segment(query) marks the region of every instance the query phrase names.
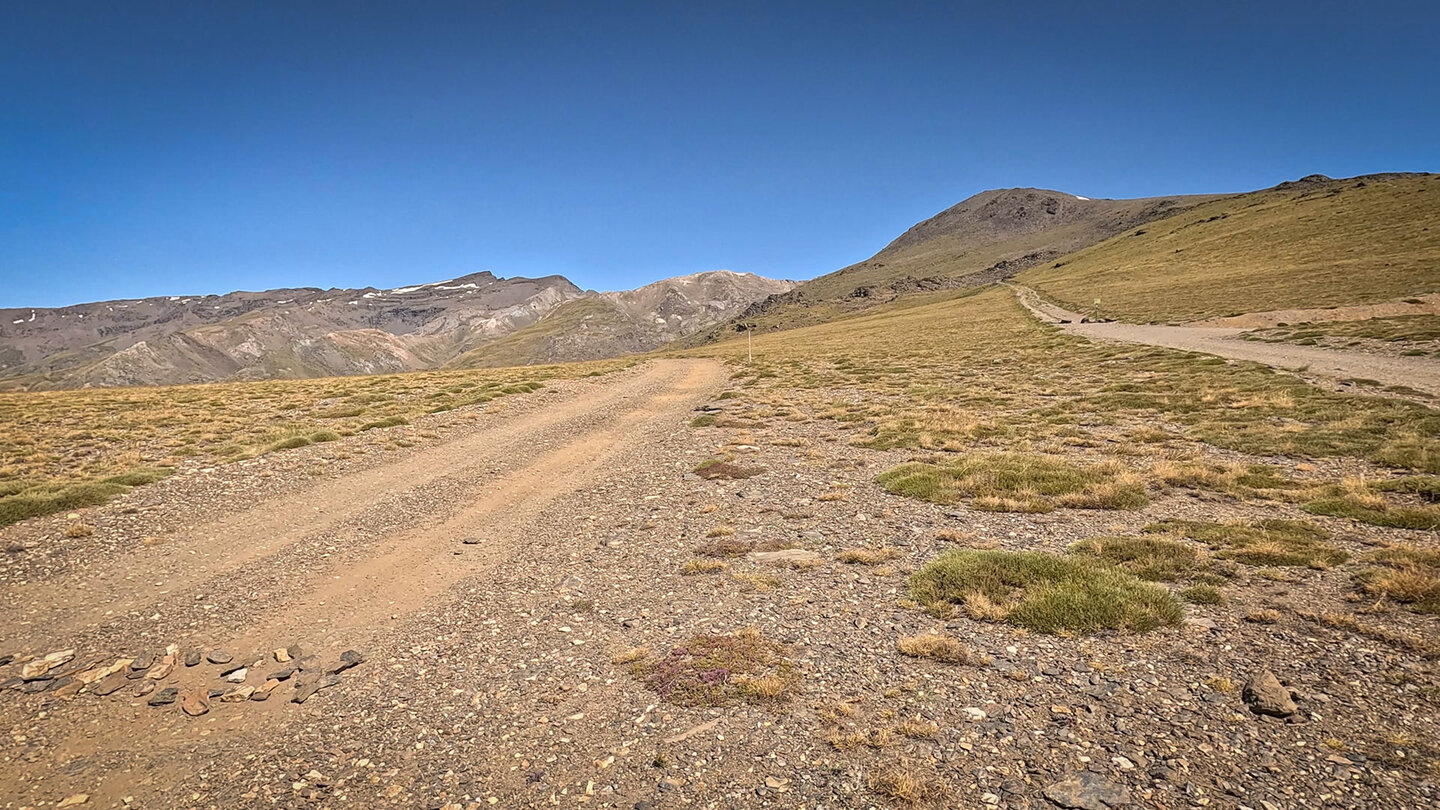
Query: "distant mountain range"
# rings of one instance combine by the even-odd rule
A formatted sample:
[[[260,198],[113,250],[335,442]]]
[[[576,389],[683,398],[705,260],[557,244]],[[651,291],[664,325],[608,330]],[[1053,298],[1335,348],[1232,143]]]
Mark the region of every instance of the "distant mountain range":
[[[1132,317],[1201,316],[1231,304],[1200,294],[1220,271],[1257,306],[1290,299],[1265,294],[1295,258],[1280,236],[1347,259],[1343,264],[1321,256],[1340,273],[1366,273],[1390,282],[1371,286],[1387,295],[1432,290],[1435,175],[1400,173],[1334,180],[1317,174],[1256,192],[1113,200],[1033,188],[999,189],[979,193],[911,227],[871,258],[799,284],[721,270],[671,278],[627,292],[585,292],[561,276],[503,279],[486,272],[446,281],[382,290],[295,289],[103,302],[53,309],[0,309],[0,386],[36,389],[280,378],[516,365],[598,359],[674,345],[684,347],[731,337],[741,322],[761,330],[792,328],[843,317],[910,294],[981,286],[1024,273],[1029,283],[1079,307],[1101,295]],[[1312,209],[1294,206],[1267,213],[1266,238],[1237,230],[1238,212],[1314,200],[1324,203]],[[1158,306],[1154,281],[1187,278],[1195,291],[1189,306]],[[1315,306],[1329,303],[1322,294],[1310,294]],[[1355,257],[1362,235],[1368,251]]]
[[[450,280],[382,290],[301,288],[202,296],[172,296],[91,303],[59,308],[0,309],[0,385],[33,389],[165,384],[395,372],[445,367],[558,362],[649,350],[731,317],[757,301],[792,288],[795,283],[720,270],[663,280],[631,291],[599,293],[582,290],[562,276],[503,279],[486,271]]]

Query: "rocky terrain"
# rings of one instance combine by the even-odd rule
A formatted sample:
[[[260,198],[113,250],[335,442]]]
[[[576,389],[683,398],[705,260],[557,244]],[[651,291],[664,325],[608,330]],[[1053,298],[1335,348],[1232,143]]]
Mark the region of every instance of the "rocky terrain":
[[[756,301],[794,285],[723,270],[660,281],[633,291],[606,293],[585,292],[560,276],[503,279],[484,272],[446,281],[388,289],[291,289],[203,296],[178,296],[92,303],[54,309],[33,308],[0,310],[0,382],[33,389],[166,384],[384,373],[435,368],[445,365],[496,365],[472,350],[518,334],[492,357],[502,355],[507,366],[592,359],[651,349],[722,320]]]
[[[578,804],[618,808],[741,807],[771,804],[835,807],[1156,808],[1429,807],[1440,797],[1433,777],[1436,649],[1423,640],[1432,621],[1402,613],[1346,624],[1348,576],[1342,569],[1253,569],[1231,583],[1223,603],[1190,605],[1183,623],[1145,634],[1045,635],[964,615],[935,618],[908,601],[906,574],[957,547],[1062,553],[1078,539],[1134,531],[1155,519],[1257,519],[1274,509],[1180,488],[1139,511],[990,512],[894,497],[873,476],[913,454],[856,447],[853,426],[828,419],[776,418],[761,396],[727,396],[718,364],[650,364],[599,379],[562,383],[475,419],[451,412],[397,430],[423,442],[407,449],[374,435],[224,467],[189,469],[107,507],[5,529],[6,652],[0,719],[6,731],[0,801],[11,807],[535,807]],[[756,639],[775,645],[777,690],[746,694],[717,669],[714,698],[686,698],[657,673],[705,639]],[[1324,519],[1339,547],[1354,554],[1415,534]],[[952,639],[953,651],[907,646],[915,638]],[[1369,629],[1377,620],[1395,628],[1388,640]],[[54,598],[68,590],[88,593],[83,603]],[[721,472],[700,462],[730,458]]]

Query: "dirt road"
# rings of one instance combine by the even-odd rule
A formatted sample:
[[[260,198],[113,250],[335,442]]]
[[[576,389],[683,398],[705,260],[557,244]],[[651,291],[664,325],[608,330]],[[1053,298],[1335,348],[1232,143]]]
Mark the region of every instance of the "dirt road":
[[[226,687],[217,677],[236,665],[264,661],[244,683],[256,685],[282,665],[266,653],[297,643],[326,664],[337,664],[340,651],[404,645],[398,629],[445,604],[456,582],[483,577],[514,550],[565,542],[574,522],[553,520],[568,500],[596,485],[619,459],[643,458],[656,439],[684,430],[695,405],[714,396],[726,377],[722,367],[710,361],[659,361],[599,380],[561,383],[495,415],[487,414],[430,444],[320,478],[293,474],[259,500],[245,495],[243,477],[275,473],[232,466],[157,484],[142,491],[153,506],[142,510],[144,541],[105,545],[106,524],[123,525],[129,506],[115,504],[86,512],[85,519],[102,527],[95,537],[76,539],[58,555],[10,555],[4,559],[6,594],[0,605],[0,653],[20,657],[73,648],[75,658],[55,670],[70,675],[147,653],[160,656],[172,642],[181,650],[172,672],[149,683],[180,690]],[[182,714],[147,707],[139,670],[125,689],[134,700],[107,701],[87,693],[68,695],[62,683],[0,706],[0,714],[14,742],[4,763],[0,807],[34,805],[85,792],[99,806],[111,806],[126,795],[161,794],[184,775],[176,749],[191,748],[218,729],[233,741],[274,727],[285,710],[288,696],[229,711],[216,723],[196,724]],[[12,544],[58,536],[43,520],[4,531]],[[231,665],[182,665],[186,651],[218,649],[235,656]],[[172,796],[146,806],[174,806]]]
[[[1081,323],[1082,316],[1041,300],[1033,290],[1015,285],[1010,285],[1025,308],[1042,321],[1061,325],[1068,332],[1094,339],[1122,341],[1212,354],[1228,358],[1257,362],[1277,368],[1337,380],[1371,380],[1386,386],[1404,386],[1440,397],[1440,364],[1433,358],[1383,356],[1325,348],[1247,341],[1236,338],[1245,330],[1237,328],[1150,325],[1121,323]]]

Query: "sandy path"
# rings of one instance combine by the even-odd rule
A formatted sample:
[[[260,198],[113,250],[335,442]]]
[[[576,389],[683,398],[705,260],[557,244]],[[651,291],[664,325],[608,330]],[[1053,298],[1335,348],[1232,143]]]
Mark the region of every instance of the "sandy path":
[[[1082,316],[1041,300],[1033,290],[1011,284],[1020,302],[1040,320],[1062,326],[1066,331],[1089,338],[1135,343],[1206,353],[1233,359],[1257,362],[1277,368],[1340,380],[1355,379],[1373,380],[1384,385],[1404,386],[1440,397],[1440,362],[1428,357],[1393,357],[1325,348],[1247,341],[1235,337],[1246,330],[1238,328],[1148,325],[1121,323],[1081,323]]]
[[[669,360],[558,397],[527,413],[498,419],[442,444],[421,447],[385,466],[326,479],[213,522],[194,514],[193,526],[158,549],[142,548],[108,561],[103,570],[27,583],[0,603],[0,634],[8,652],[33,654],[73,646],[79,659],[109,660],[177,642],[181,649],[223,647],[244,663],[298,640],[328,662],[347,648],[366,649],[411,617],[443,605],[453,584],[481,574],[522,545],[562,542],[547,514],[558,502],[595,484],[618,453],[638,454],[659,437],[685,429],[692,407],[714,396],[727,376],[713,361]],[[149,740],[137,764],[145,772],[162,775],[173,746],[191,746],[197,726],[178,712],[146,709],[142,701],[98,699],[82,693],[49,708],[42,757],[6,763],[0,801],[26,802],[24,786],[43,779],[60,763],[120,756],[134,763],[136,754],[122,754],[138,736]],[[281,698],[223,714],[203,733],[260,734],[284,715],[287,703]],[[203,664],[192,669],[180,667],[161,686],[214,687],[217,667]],[[107,804],[136,789],[134,774],[120,770],[97,798]],[[11,729],[24,727],[24,697],[6,706]],[[188,505],[177,502],[169,510],[184,513]]]

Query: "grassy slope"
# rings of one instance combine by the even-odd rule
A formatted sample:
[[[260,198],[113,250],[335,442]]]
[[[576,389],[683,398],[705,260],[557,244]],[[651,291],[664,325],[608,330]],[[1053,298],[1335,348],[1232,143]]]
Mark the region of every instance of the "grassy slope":
[[[1226,315],[1298,307],[1322,307],[1380,302],[1440,290],[1440,175],[1383,180],[1333,181],[1316,187],[1263,191],[1212,201],[1187,212],[1142,227],[1077,252],[1056,263],[1026,271],[1017,278],[1071,309],[1087,312],[1097,298],[1103,314],[1123,320],[1181,322]]]
[[[750,378],[742,393],[759,407],[809,411],[858,431],[854,440],[876,448],[903,447],[940,451],[985,450],[1030,451],[1062,446],[1101,446],[1118,435],[1148,444],[1203,443],[1247,453],[1301,457],[1350,456],[1401,469],[1440,473],[1440,412],[1415,404],[1386,398],[1335,394],[1255,364],[1229,364],[1218,358],[1148,347],[1091,343],[1029,319],[1007,290],[990,288],[971,295],[946,294],[823,325],[756,336],[756,365],[739,373]],[[733,341],[689,351],[744,363],[745,342]]]
[[[628,318],[612,303],[598,298],[581,298],[564,303],[533,324],[462,354],[446,364],[446,368],[491,368],[520,365],[554,358],[556,344],[562,341],[572,345],[582,342],[587,344],[584,348],[598,357],[608,354],[613,343],[606,340],[607,336],[624,334],[629,328]]]

